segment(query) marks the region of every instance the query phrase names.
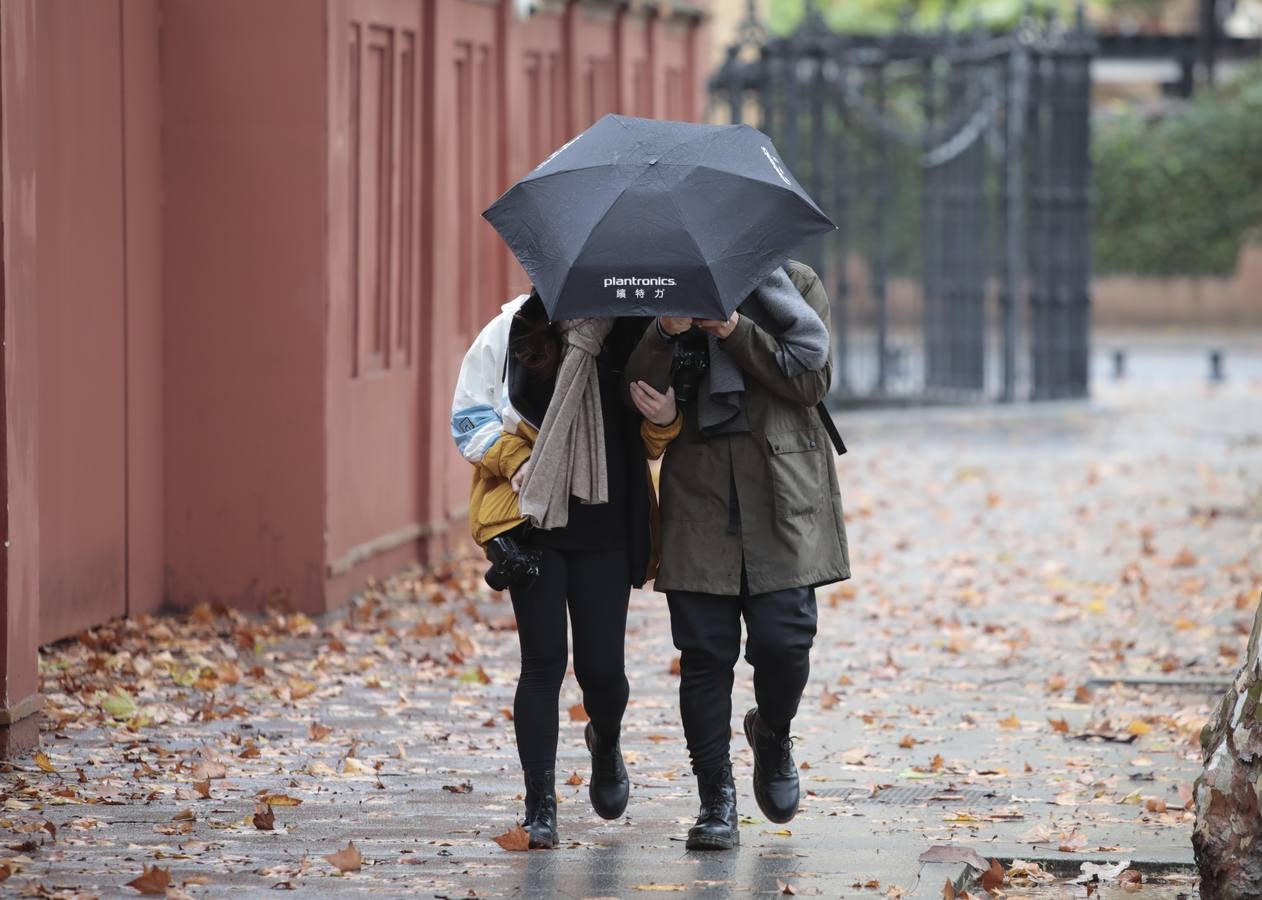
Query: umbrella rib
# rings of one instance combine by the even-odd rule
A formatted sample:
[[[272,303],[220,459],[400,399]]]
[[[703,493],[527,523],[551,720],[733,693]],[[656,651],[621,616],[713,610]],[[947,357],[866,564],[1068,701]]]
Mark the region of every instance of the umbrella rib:
[[[651,167],[645,165],[645,172],[643,172],[629,184],[622,188],[599,218],[588,231],[588,236],[579,247],[577,251],[567,264],[565,277],[555,295],[558,302],[564,293],[572,274],[574,265],[581,256],[592,236],[598,229],[628,188],[639,180]]]
[[[610,162],[602,162],[562,169],[532,178],[529,173],[515,184],[524,185],[532,184],[560,175],[569,174],[603,168],[611,168],[621,165],[630,165]]]
[[[688,221],[685,214],[678,204],[672,191],[667,194],[673,207],[674,207],[679,216],[681,223],[685,226],[684,231],[702,261],[707,263],[706,270],[710,277],[711,286],[716,297],[719,295],[718,287],[714,280],[713,275],[708,266],[709,262],[705,254],[688,227]],[[723,298],[719,297],[721,303]]]

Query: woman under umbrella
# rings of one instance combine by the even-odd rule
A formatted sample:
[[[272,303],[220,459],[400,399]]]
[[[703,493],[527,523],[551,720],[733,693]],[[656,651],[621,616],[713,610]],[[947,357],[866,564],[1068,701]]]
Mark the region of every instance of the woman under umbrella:
[[[510,590],[521,648],[521,670],[514,703],[514,727],[526,785],[524,823],[532,848],[553,848],[557,841],[555,778],[559,693],[568,662],[566,623],[568,609],[574,649],[573,664],[587,714],[586,743],[592,758],[589,794],[594,811],[609,820],[625,811],[630,787],[618,740],[629,689],[624,670],[625,629],[630,588],[651,580],[656,564],[654,540],[656,502],[646,460],[658,457],[680,429],[673,394],[633,392],[637,412],[622,400],[622,371],[646,324],[644,319],[583,318],[550,323],[537,291],[510,301],[479,335],[464,357],[453,402],[451,431],[462,454],[474,467],[469,516],[475,541],[484,546],[492,565],[486,576],[492,587]]]

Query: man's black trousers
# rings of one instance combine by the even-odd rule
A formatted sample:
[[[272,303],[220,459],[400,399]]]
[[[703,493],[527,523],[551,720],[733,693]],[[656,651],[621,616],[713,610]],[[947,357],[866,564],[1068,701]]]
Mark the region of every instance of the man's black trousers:
[[[694,771],[707,770],[729,762],[734,668],[740,654],[742,616],[747,630],[745,660],[753,667],[755,696],[762,720],[776,732],[786,732],[796,712],[809,675],[809,653],[816,632],[817,610],[814,589],[804,587],[750,595],[743,584],[741,596],[675,591],[667,592],[674,644],[681,653],[680,705],[685,736]]]

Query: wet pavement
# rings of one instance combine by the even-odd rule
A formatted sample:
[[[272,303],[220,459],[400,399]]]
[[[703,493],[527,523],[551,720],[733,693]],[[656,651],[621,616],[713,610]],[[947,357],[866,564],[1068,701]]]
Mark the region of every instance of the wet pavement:
[[[766,823],[751,800],[749,752],[738,729],[733,740],[742,814],[742,848],[727,854],[688,854],[681,843],[696,806],[675,706],[677,685],[664,598],[635,593],[627,638],[632,695],[623,742],[634,789],[626,817],[606,824],[588,806],[579,695],[571,677],[563,689],[560,757],[562,849],[510,854],[491,841],[520,815],[521,789],[510,720],[517,644],[507,603],[477,586],[475,569],[456,566],[374,587],[349,611],[318,621],[278,613],[259,618],[206,609],[181,618],[126,622],[45,651],[42,675],[50,706],[42,757],[4,774],[0,826],[10,828],[8,889],[134,896],[124,884],[156,864],[187,894],[368,893],[403,896],[632,897],[661,892],[695,895],[942,896],[943,882],[969,870],[963,863],[920,863],[932,845],[971,848],[987,860],[1037,862],[1013,869],[1003,890],[1013,896],[1086,896],[1086,887],[1038,879],[1077,874],[1083,863],[1129,861],[1149,879],[1173,872],[1170,882],[1145,885],[1140,896],[1192,894],[1188,789],[1199,768],[1196,736],[1214,700],[1213,682],[1231,672],[1262,583],[1262,379],[1238,376],[1217,387],[1175,376],[1098,382],[1091,403],[850,413],[840,417],[850,453],[839,461],[856,578],[820,593],[820,628],[810,686],[795,728],[806,796],[800,816],[786,827]],[[325,859],[352,841],[363,861],[347,873]],[[752,702],[747,665],[738,667],[736,717]]]

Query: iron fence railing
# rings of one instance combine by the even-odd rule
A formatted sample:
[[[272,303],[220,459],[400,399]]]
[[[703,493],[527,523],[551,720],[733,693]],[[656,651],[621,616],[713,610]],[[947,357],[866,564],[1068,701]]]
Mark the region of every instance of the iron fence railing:
[[[785,37],[770,36],[758,21],[752,1],[737,38],[710,82],[712,114],[719,121],[750,122],[768,133],[803,184],[838,224],[837,231],[804,247],[800,255],[826,278],[832,302],[837,351],[835,384],[840,398],[1052,399],[1086,396],[1090,305],[1089,70],[1095,45],[1080,16],[1066,24],[1027,17],[1009,33],[901,30],[882,36],[834,33],[811,3],[799,28]]]

